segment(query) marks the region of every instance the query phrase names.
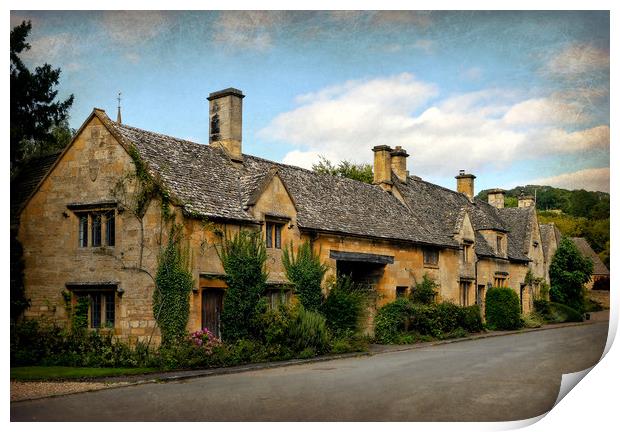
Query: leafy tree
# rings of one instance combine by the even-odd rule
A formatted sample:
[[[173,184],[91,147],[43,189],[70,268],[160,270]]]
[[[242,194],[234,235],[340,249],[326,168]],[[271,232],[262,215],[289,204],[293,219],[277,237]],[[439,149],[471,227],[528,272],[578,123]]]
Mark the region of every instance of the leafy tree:
[[[584,285],[591,277],[593,270],[593,265],[591,259],[582,255],[572,241],[567,238],[563,238],[552,259],[549,271],[551,283],[550,295],[552,301],[564,304],[580,312],[584,312]]]
[[[347,178],[367,183],[372,184],[373,180],[372,164],[358,164],[348,161],[340,161],[337,166],[323,156],[320,156],[320,161],[312,166],[313,171],[320,173],[328,174],[340,177]]]
[[[416,284],[414,288],[411,293],[411,300],[415,303],[427,304],[427,305],[432,303],[434,299],[437,292],[437,283],[432,279],[425,272],[422,282]]]
[[[68,112],[74,101],[73,94],[63,101],[55,101],[58,91],[53,88],[58,85],[61,71],[46,63],[35,68],[34,72],[29,70],[18,55],[32,48],[26,40],[32,28],[30,21],[24,21],[10,31],[10,127],[11,169],[29,155],[41,155],[43,151],[52,152],[60,148],[66,140],[66,133],[60,133],[67,130],[66,121],[68,117]]]
[[[185,336],[189,315],[189,296],[194,282],[189,263],[189,254],[188,247],[182,247],[183,238],[181,225],[173,224],[170,229],[168,241],[159,258],[156,279],[156,289],[153,295],[153,312],[158,325],[161,331],[163,345],[169,345],[180,340]]]
[[[265,267],[267,256],[265,244],[259,232],[241,230],[230,239],[225,239],[218,250],[218,254],[226,274],[225,279],[228,287],[224,300],[221,321],[223,338],[227,341],[234,341],[255,336],[255,324],[260,311],[261,299],[265,291],[267,276]]]
[[[295,291],[300,302],[306,310],[313,311],[317,311],[321,305],[323,300],[323,296],[321,286],[322,279],[329,267],[322,263],[319,256],[313,252],[310,242],[305,241],[298,249],[296,255],[293,251],[292,243],[284,248],[282,258],[282,262],[288,278],[295,286]]]

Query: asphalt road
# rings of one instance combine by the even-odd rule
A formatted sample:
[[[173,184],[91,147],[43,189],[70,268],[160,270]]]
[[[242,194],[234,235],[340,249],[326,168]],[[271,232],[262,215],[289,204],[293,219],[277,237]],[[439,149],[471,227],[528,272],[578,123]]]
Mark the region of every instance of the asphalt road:
[[[549,410],[557,398],[562,374],[586,369],[596,363],[602,354],[607,335],[608,322],[462,342],[405,351],[234,374],[191,379],[172,383],[148,384],[11,404],[11,421],[244,421],[311,421],[318,420],[367,421],[496,421],[524,419],[537,416]]]

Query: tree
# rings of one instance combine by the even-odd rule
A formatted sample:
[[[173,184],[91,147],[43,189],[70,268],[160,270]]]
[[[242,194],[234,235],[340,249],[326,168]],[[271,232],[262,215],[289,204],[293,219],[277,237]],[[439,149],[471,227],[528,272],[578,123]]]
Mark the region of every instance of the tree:
[[[373,180],[373,176],[372,165],[368,164],[358,164],[348,161],[342,161],[335,165],[329,160],[323,156],[319,156],[320,160],[319,163],[313,165],[311,169],[315,172],[322,173],[355,180],[367,183],[372,184]]]
[[[58,91],[53,88],[58,85],[61,71],[46,63],[42,66],[35,67],[34,73],[28,69],[19,56],[23,52],[32,48],[26,40],[32,28],[30,21],[25,21],[11,30],[10,37],[10,126],[11,170],[28,156],[41,155],[45,152],[52,152],[58,149],[67,142],[66,133],[60,133],[69,129],[67,125],[68,112],[74,101],[73,94],[63,101],[55,101]]]
[[[563,238],[552,259],[549,271],[551,286],[550,295],[552,301],[564,304],[582,313],[584,310],[584,285],[591,277],[593,270],[593,265],[591,259],[582,255],[572,241],[567,238]]]
[[[308,311],[317,311],[321,306],[323,299],[321,284],[323,277],[328,269],[327,265],[322,263],[319,256],[313,252],[310,242],[307,241],[300,245],[295,255],[291,242],[290,246],[284,248],[282,258],[282,262],[288,278],[295,286],[295,291],[298,296],[300,302]]]
[[[267,277],[265,266],[267,258],[266,246],[259,232],[241,230],[230,239],[226,238],[218,251],[219,256],[226,274],[225,281],[228,287],[224,300],[221,317],[222,336],[225,340],[230,342],[255,336],[254,324],[259,313],[260,302],[265,290]]]

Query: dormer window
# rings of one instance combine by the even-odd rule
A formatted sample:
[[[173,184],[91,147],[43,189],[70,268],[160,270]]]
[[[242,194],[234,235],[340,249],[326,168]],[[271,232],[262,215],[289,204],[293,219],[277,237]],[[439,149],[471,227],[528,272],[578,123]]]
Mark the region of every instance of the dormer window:
[[[496,252],[499,254],[503,254],[504,252],[503,240],[503,236],[499,235],[497,237]]]

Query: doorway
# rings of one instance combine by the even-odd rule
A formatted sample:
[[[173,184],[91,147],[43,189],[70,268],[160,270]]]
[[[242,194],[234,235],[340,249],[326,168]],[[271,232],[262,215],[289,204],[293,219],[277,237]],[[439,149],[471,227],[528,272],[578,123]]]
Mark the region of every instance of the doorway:
[[[203,329],[206,328],[210,330],[216,337],[221,338],[221,313],[223,305],[224,289],[209,288],[202,290],[202,296],[201,325]]]

